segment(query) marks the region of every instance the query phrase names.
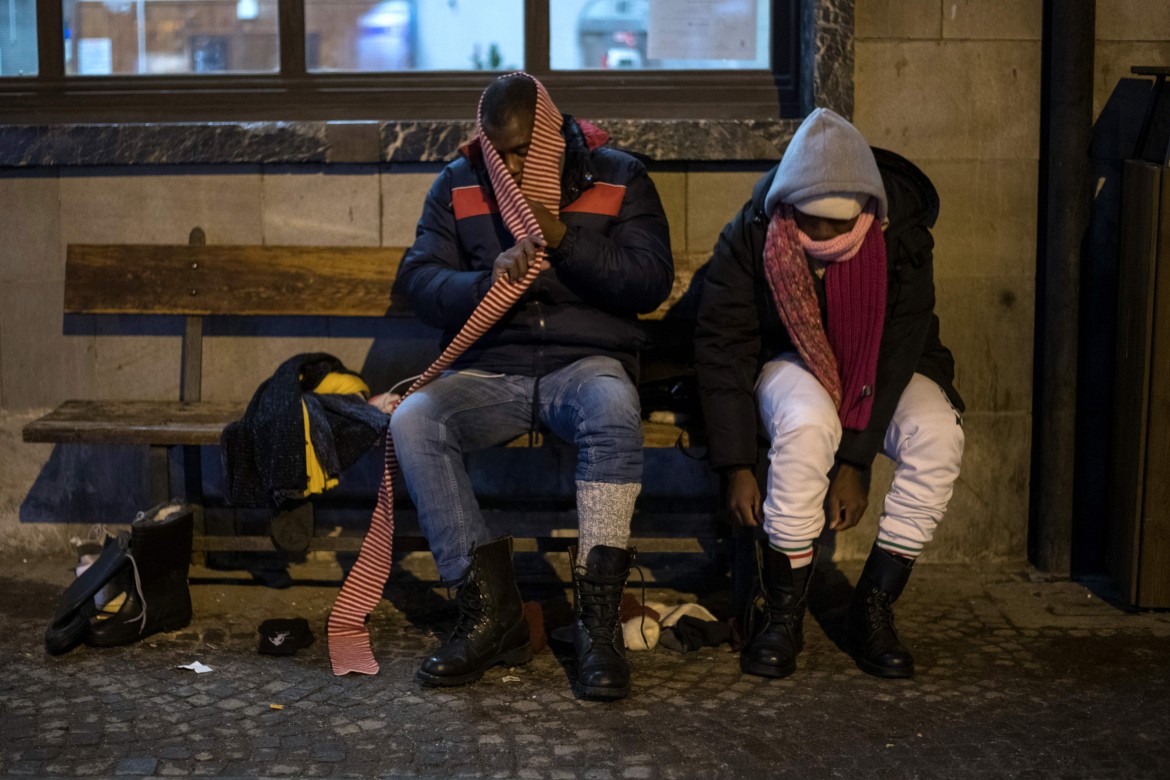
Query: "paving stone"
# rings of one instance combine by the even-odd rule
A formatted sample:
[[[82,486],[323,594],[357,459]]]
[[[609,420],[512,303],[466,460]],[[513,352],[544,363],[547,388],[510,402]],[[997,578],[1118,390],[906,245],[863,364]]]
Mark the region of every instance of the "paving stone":
[[[44,765],[42,761],[26,760],[16,760],[6,766],[2,767],[5,772],[14,775],[40,776],[44,774]]]
[[[115,769],[115,775],[150,775],[154,773],[158,765],[158,759],[152,758],[139,757],[137,758],[125,758],[117,762]]]
[[[916,654],[919,672],[912,680],[883,681],[861,673],[842,650],[843,594],[825,585],[806,621],[806,647],[794,675],[780,681],[743,676],[735,654],[722,647],[681,655],[664,649],[630,654],[634,693],[612,704],[580,700],[571,693],[571,659],[546,651],[519,669],[492,669],[479,684],[436,690],[418,688],[412,679],[417,662],[436,644],[428,589],[387,588],[394,598],[377,609],[369,621],[381,672],[375,677],[334,678],[323,640],[278,663],[255,654],[255,625],[274,614],[307,614],[320,638],[338,585],[298,584],[282,592],[216,578],[194,579],[195,619],[190,629],[122,648],[80,648],[58,659],[34,653],[68,568],[53,560],[36,576],[0,577],[0,590],[22,597],[0,601],[0,643],[0,702],[0,775],[63,776],[150,774],[157,776],[648,778],[811,776],[1162,777],[1168,767],[1170,615],[1124,613],[1076,583],[1047,579],[1023,566],[946,566],[921,563],[897,608],[899,631]],[[725,615],[727,578],[681,566],[672,584],[647,590],[656,601],[700,601]],[[196,676],[173,667],[196,658],[213,667],[212,674]],[[521,579],[522,589],[549,594],[557,589]],[[7,565],[0,554],[0,572],[29,570]],[[845,567],[838,580],[851,580],[858,571]],[[211,648],[205,643],[211,631],[221,638]]]

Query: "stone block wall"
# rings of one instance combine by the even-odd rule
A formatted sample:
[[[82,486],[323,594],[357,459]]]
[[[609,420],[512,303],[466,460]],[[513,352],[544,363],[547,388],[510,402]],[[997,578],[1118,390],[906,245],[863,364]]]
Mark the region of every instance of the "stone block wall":
[[[956,384],[967,405],[964,421],[967,442],[962,473],[948,514],[926,554],[935,559],[962,560],[1023,556],[1026,542],[1031,424],[1032,347],[1036,253],[1037,184],[1040,129],[1041,2],[892,2],[857,3],[855,83],[855,122],[872,144],[896,151],[915,162],[934,182],[940,194],[940,215],[935,231],[935,279],[942,338],[956,356]],[[871,510],[852,545],[867,542],[876,526],[876,507]],[[873,491],[871,502],[880,500],[880,490]]]

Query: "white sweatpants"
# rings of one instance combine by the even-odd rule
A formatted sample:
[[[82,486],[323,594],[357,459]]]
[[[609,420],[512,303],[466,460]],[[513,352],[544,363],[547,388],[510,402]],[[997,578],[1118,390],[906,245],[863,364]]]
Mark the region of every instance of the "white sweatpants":
[[[786,353],[765,364],[755,387],[760,411],[770,439],[769,468],[763,505],[765,529],[771,544],[789,554],[797,566],[811,557],[812,545],[825,525],[824,505],[836,452],[842,436],[842,427],[830,395],[796,354]],[[930,540],[947,507],[960,466],[964,444],[960,417],[941,388],[925,376],[915,373],[900,398],[883,443],[884,454],[896,463],[894,476],[879,519],[878,544],[888,551],[915,558]]]

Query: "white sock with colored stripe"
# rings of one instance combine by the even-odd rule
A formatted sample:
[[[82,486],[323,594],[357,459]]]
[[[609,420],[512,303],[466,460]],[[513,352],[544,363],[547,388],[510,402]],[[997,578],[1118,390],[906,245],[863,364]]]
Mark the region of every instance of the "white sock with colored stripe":
[[[876,541],[877,546],[889,553],[913,560],[917,558],[923,551],[925,543],[913,540],[881,530]]]
[[[812,563],[814,551],[812,541],[802,542],[792,542],[784,541],[779,543],[775,542],[769,542],[769,546],[774,550],[782,553],[788,557],[792,569],[804,568]]]

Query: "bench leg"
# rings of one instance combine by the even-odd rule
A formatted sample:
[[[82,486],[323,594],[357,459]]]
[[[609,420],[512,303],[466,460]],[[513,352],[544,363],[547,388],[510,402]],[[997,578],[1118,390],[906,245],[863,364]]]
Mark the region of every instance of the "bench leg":
[[[171,491],[169,447],[160,445],[154,445],[149,448],[150,496],[153,506],[171,499]]]
[[[182,451],[185,501],[194,506],[193,539],[198,539],[206,536],[206,528],[204,515],[202,475],[202,448],[198,446],[183,446]],[[193,562],[199,565],[206,565],[206,555],[201,551],[194,554]]]
[[[200,448],[193,446],[183,446],[184,485],[184,500],[194,506],[193,529],[193,538],[200,538],[205,534],[204,522],[200,452]],[[170,469],[172,452],[178,446],[152,445],[149,450],[150,493],[153,506],[169,501],[174,497]],[[201,566],[205,563],[203,553],[198,551],[193,554],[194,562]]]

